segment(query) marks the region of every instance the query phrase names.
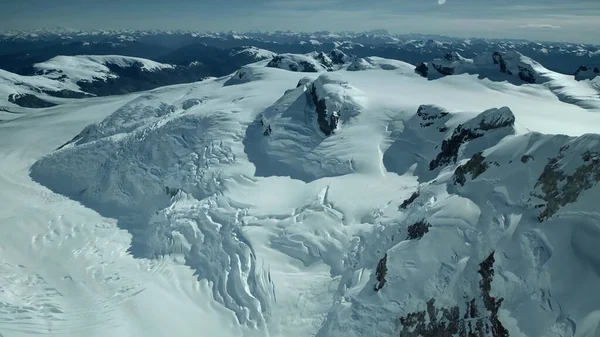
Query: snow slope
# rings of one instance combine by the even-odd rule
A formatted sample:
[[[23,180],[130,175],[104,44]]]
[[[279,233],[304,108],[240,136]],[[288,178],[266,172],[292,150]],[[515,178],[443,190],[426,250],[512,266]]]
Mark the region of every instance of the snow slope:
[[[111,65],[123,68],[138,66],[144,71],[154,71],[164,69],[173,69],[173,65],[159,63],[151,60],[140,58],[115,55],[79,55],[77,56],[57,56],[45,62],[38,63],[33,66],[37,73],[46,77],[63,81],[69,81],[75,84],[80,81],[92,81],[105,80],[118,77],[106,65]]]
[[[570,75],[560,74],[547,69],[534,60],[515,51],[506,52],[483,53],[472,59],[465,58],[456,52],[447,53],[443,58],[435,59],[431,62],[418,64],[415,71],[425,78],[436,79],[450,75],[465,74],[476,74],[481,78],[486,78],[496,81],[507,81],[516,85],[529,84],[544,84],[562,100],[569,103],[578,104],[585,108],[596,109],[600,107],[600,94],[596,88],[586,81],[580,81],[582,74]]]
[[[575,104],[562,100],[545,84],[516,85],[463,74],[428,81],[400,62],[369,58],[369,67],[305,73],[267,66],[269,60],[250,65],[229,76],[117,97],[86,99],[0,124],[0,154],[11,169],[1,175],[1,192],[8,201],[2,222],[22,224],[14,234],[0,235],[8,276],[9,291],[0,292],[4,320],[0,319],[0,333],[20,335],[28,331],[80,335],[109,333],[113,336],[209,335],[280,336],[401,336],[429,335],[532,336],[599,336],[596,288],[600,281],[594,247],[597,236],[600,136],[596,135],[600,112],[583,97]],[[66,291],[65,280],[78,284],[81,292]],[[24,137],[42,123],[46,131]],[[15,137],[27,138],[24,145],[9,141]],[[14,293],[27,294],[29,302],[20,301]],[[56,264],[38,262],[43,254]],[[105,303],[103,313],[92,303]],[[27,303],[45,303],[34,310]],[[64,296],[48,294],[54,288]],[[147,271],[154,265],[160,272]],[[81,314],[82,305],[91,309]]]
[[[20,105],[27,107],[47,107],[52,106],[64,101],[61,97],[83,97],[88,95],[83,92],[75,85],[71,83],[66,83],[42,76],[23,76],[0,70],[0,110],[4,110],[12,112],[19,112],[24,110]],[[21,97],[28,102],[17,104]]]

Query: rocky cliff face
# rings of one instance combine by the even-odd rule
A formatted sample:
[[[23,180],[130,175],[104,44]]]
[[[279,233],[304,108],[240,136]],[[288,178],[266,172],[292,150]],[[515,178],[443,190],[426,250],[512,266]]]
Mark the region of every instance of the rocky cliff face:
[[[443,140],[441,146],[441,150],[436,157],[429,163],[429,169],[432,170],[451,163],[456,163],[458,156],[458,152],[461,146],[472,140],[482,137],[488,133],[498,130],[501,137],[514,133],[513,129],[515,118],[511,110],[507,107],[502,108],[486,110],[475,118],[463,124],[458,125],[454,130],[451,136]]]
[[[593,79],[600,75],[600,67],[598,66],[588,66],[582,65],[575,71],[574,75],[576,80],[584,80]]]

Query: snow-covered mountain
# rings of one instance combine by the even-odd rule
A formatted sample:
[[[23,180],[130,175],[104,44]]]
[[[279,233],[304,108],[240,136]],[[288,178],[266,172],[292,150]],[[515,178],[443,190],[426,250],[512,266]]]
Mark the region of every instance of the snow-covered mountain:
[[[160,63],[145,59],[112,55],[80,55],[76,56],[58,56],[44,62],[33,64],[32,69],[32,74],[27,76],[0,70],[0,96],[4,99],[0,103],[0,108],[9,111],[18,111],[19,107],[30,108],[41,108],[53,106],[65,102],[64,98],[82,98],[87,97],[113,95],[151,89],[166,85],[191,82],[203,79],[207,75],[206,67],[201,64],[191,64],[187,66],[178,66]],[[263,59],[264,55],[254,53],[253,49],[249,49],[245,58],[253,61]],[[245,53],[246,48],[238,52]]]
[[[432,80],[451,75],[472,74],[495,81],[507,81],[517,85],[528,84],[542,84],[546,86],[560,99],[570,103],[579,104],[585,107],[600,108],[600,97],[598,89],[589,79],[596,76],[584,76],[581,71],[571,75],[560,74],[549,70],[536,61],[517,52],[506,52],[482,53],[473,59],[468,59],[455,52],[446,54],[443,58],[437,58],[430,62],[419,63],[416,67],[415,72],[422,76]]]
[[[87,31],[63,29],[50,29],[27,32],[0,32],[0,68],[21,74],[33,64],[61,55],[124,55],[155,60],[162,63],[182,65],[194,62],[216,65],[227,59],[232,63],[230,50],[248,46],[269,50],[276,53],[306,54],[314,51],[327,52],[336,48],[363,58],[373,56],[402,60],[411,63],[416,63],[455,51],[468,58],[487,52],[503,52],[516,51],[536,60],[551,70],[566,74],[572,74],[582,65],[587,66],[600,63],[600,46],[571,43],[537,42],[518,40],[466,39],[420,34],[397,35],[381,30],[366,32],[344,32],[334,33],[325,31],[317,32],[223,32],[163,31],[99,30]],[[229,68],[227,73],[209,75],[222,76],[236,70]],[[237,64],[236,69],[243,65]]]
[[[80,56],[57,56],[45,62],[34,64],[33,67],[37,74],[53,79],[70,81],[76,84],[81,81],[91,82],[100,80],[105,81],[120,77],[108,67],[129,68],[136,67],[143,71],[150,72],[176,68],[173,65],[163,64],[149,60],[137,58],[111,55],[106,56],[90,55],[82,55]]]
[[[227,76],[121,96],[76,100],[0,123],[0,157],[5,168],[0,176],[0,193],[5,209],[0,220],[14,226],[1,226],[0,332],[97,336],[188,336],[199,334],[226,336],[600,336],[597,310],[600,299],[596,251],[600,170],[600,111],[595,82],[558,74],[519,54],[502,52],[471,60],[458,54],[426,64],[427,76],[451,67],[453,76],[422,77],[411,63],[377,57],[352,57],[338,51],[318,54],[279,54],[245,66]]]

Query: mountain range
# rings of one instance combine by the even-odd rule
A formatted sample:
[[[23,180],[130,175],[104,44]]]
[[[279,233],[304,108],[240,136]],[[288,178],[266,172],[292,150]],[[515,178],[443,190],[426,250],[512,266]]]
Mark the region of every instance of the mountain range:
[[[261,45],[212,47],[238,61],[215,70],[198,60],[175,62],[130,55],[100,54],[58,55],[32,64],[28,73],[0,72],[4,111],[0,111],[0,198],[3,202],[0,217],[0,333],[9,336],[39,335],[106,336],[353,336],[567,337],[600,336],[599,296],[600,264],[595,248],[600,237],[597,198],[600,194],[600,78],[595,73],[591,45],[586,57],[556,50],[547,55],[577,59],[571,72],[562,73],[511,46],[532,46],[536,43],[485,41],[491,49],[459,49],[460,42],[424,41],[418,62],[360,52],[370,48],[362,39],[367,35],[383,40],[397,38],[382,31],[351,35],[323,33],[308,35],[287,33],[270,34],[292,45],[311,45],[300,52]],[[125,44],[164,38],[164,34],[183,40],[190,32],[55,32],[7,35],[6,41],[45,41],[72,36],[121,36]],[[191,37],[230,42],[258,37],[231,33]],[[388,41],[396,51],[417,42]]]

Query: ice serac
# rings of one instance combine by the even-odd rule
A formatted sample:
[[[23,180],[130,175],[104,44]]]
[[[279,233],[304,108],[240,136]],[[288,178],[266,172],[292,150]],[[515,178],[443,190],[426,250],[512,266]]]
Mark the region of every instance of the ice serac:
[[[189,113],[195,109],[202,110],[204,98],[187,96],[178,101],[165,102],[162,95],[145,94],[131,101],[99,123],[91,125],[57,151],[39,160],[31,169],[31,176],[52,190],[76,200],[106,216],[117,218],[120,227],[129,231],[132,236],[130,252],[137,258],[156,258],[162,256],[181,256],[201,280],[206,280],[213,286],[214,299],[233,311],[241,324],[257,328],[264,328],[274,299],[273,286],[262,268],[258,266],[251,245],[241,232],[239,217],[242,208],[220,197],[223,189],[223,170],[235,176],[241,174],[238,168],[229,169],[236,161],[237,153],[233,143],[242,136],[241,125],[226,111],[217,111]]]

